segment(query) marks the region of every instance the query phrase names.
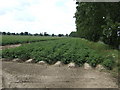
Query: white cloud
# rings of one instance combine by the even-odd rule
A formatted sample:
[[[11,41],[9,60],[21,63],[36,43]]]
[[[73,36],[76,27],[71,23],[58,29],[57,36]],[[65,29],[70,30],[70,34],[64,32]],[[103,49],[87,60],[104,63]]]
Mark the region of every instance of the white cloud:
[[[22,32],[27,31],[31,33],[35,33],[46,32],[51,33],[49,34],[56,33],[54,34],[62,33],[64,34],[69,33],[74,30],[75,30],[75,19],[73,18],[75,11],[75,2],[72,0],[36,0],[1,0],[0,3],[0,29],[1,31],[12,32]]]
[[[15,0],[0,0],[0,8],[8,8],[15,7],[19,5],[19,2]]]

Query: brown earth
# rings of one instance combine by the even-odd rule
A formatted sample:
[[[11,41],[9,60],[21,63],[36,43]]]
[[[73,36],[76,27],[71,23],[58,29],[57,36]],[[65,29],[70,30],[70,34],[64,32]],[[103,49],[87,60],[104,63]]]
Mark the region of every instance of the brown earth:
[[[4,49],[13,48],[21,46],[21,44],[17,44],[13,45],[10,45],[0,46],[0,50]]]
[[[3,80],[2,84],[4,88],[116,88],[119,86],[115,83],[117,82],[109,73],[105,72],[101,72],[97,70],[94,69],[90,70],[84,70],[83,67],[72,68],[68,68],[67,65],[64,65],[60,67],[57,67],[53,65],[46,65],[32,64],[13,62],[9,62],[3,61],[2,63],[2,67],[3,75],[2,73]]]

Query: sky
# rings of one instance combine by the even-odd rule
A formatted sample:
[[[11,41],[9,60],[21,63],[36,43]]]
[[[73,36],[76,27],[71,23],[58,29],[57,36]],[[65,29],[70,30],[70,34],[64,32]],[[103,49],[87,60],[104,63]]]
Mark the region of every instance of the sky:
[[[41,33],[46,32],[50,34],[68,34],[72,31],[76,31],[75,20],[75,18],[73,18],[74,14],[76,10],[75,0],[0,0],[0,31],[20,33],[21,32],[37,33]]]

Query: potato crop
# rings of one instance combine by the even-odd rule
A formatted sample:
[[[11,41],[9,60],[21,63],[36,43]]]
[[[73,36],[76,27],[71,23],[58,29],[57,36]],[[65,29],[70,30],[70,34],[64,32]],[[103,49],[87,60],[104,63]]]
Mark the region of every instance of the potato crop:
[[[21,59],[22,60],[34,59],[37,62],[41,61],[45,61],[50,64],[52,64],[58,61],[62,61],[65,64],[67,64],[71,62],[75,62],[78,66],[82,66],[83,64],[87,62],[88,63],[92,66],[95,67],[99,64],[101,64],[108,68],[108,69],[112,69],[114,66],[115,60],[114,60],[111,58],[106,57],[106,55],[102,55],[101,50],[108,46],[104,45],[104,48],[103,46],[103,45],[97,45],[92,42],[85,40],[77,38],[63,38],[65,39],[48,40],[43,42],[43,41],[31,43],[32,44],[24,44],[19,47],[15,48],[6,49],[2,51],[2,58],[6,58],[10,60],[17,58]],[[100,50],[99,51],[99,48],[93,48],[95,47],[91,45],[99,46],[100,47]],[[4,41],[3,42],[4,44]]]

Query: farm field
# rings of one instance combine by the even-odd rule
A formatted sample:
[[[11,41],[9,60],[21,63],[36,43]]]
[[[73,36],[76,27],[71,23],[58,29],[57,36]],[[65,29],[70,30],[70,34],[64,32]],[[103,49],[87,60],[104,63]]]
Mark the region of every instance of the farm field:
[[[82,66],[83,64],[87,62],[88,63],[92,66],[95,67],[99,64],[101,64],[106,67],[106,68],[111,70],[114,66],[117,63],[115,63],[118,57],[118,51],[116,50],[112,50],[112,52],[110,52],[110,47],[107,46],[107,45],[100,43],[94,43],[83,39],[75,38],[65,38],[63,39],[55,40],[51,40],[43,42],[38,42],[30,44],[25,44],[19,47],[15,48],[7,49],[2,51],[2,56],[3,58],[12,59],[18,58],[22,60],[34,59],[35,61],[36,62],[41,61],[45,61],[50,64],[52,64],[58,61],[62,61],[65,64],[67,64],[71,62],[75,62],[78,66]],[[3,42],[4,44],[4,41]]]
[[[46,37],[42,36],[44,37],[38,36],[26,36],[22,35],[24,36],[16,35],[4,35],[0,36],[2,39],[2,45],[8,45],[15,44],[28,43],[40,41],[52,40],[60,38],[58,37]]]
[[[52,0],[50,3],[45,0],[0,0],[0,6],[1,10],[0,11],[0,54],[0,89],[4,90],[9,89],[15,88],[15,90],[21,88],[24,90],[34,88],[39,89],[55,89],[59,88],[61,89],[66,88],[77,89],[88,89],[90,88],[102,90],[102,89],[107,90],[120,90],[120,28],[120,2],[118,1],[113,2],[105,0],[101,2],[98,0],[83,1],[81,0]]]
[[[64,38],[60,38],[48,39],[44,41],[43,42],[44,37],[43,37],[39,40],[42,40],[42,41],[32,43],[28,44],[27,43],[15,48],[11,48],[2,50],[2,58],[7,59],[5,60],[11,61],[18,58],[22,61],[24,61],[24,62],[30,59],[34,59],[34,63],[36,63],[40,61],[44,61],[48,63],[48,66],[41,66],[39,67],[39,65],[30,64],[30,67],[26,64],[10,62],[4,62],[3,60],[3,69],[4,75],[6,74],[9,72],[16,77],[15,72],[18,74],[21,72],[23,72],[21,74],[26,72],[27,75],[31,74],[29,70],[26,69],[32,67],[31,68],[31,70],[34,71],[33,69],[37,68],[34,73],[42,67],[43,72],[45,72],[48,76],[52,74],[53,76],[52,78],[54,79],[54,74],[55,76],[59,72],[60,75],[62,75],[62,77],[60,76],[58,76],[58,78],[62,78],[64,73],[67,67],[66,66],[62,67],[56,67],[50,66],[56,63],[58,61],[60,61],[66,65],[70,63],[70,62],[74,62],[77,66],[83,67],[84,64],[87,63],[94,68],[98,65],[100,64],[104,66],[108,72],[110,72],[116,76],[114,77],[117,77],[118,69],[118,51],[114,49],[112,49],[107,45],[100,42],[97,43],[88,41],[88,40],[77,38],[70,38],[72,37]],[[92,78],[92,74],[97,80],[97,75],[101,74],[99,73],[95,70],[81,71],[83,69],[77,68],[76,69],[72,69],[73,71],[69,70],[71,71],[68,70],[68,73],[70,73],[70,75],[64,75],[64,78],[68,76],[72,85],[72,81],[71,78],[76,78],[72,76],[70,78],[70,76],[72,72],[77,73],[76,75],[79,76],[78,74],[81,72],[83,72],[82,76],[87,75],[86,77],[90,75]],[[103,82],[102,80],[108,76],[108,82],[110,79],[110,77],[107,73],[104,77],[104,74],[103,74],[98,78],[102,78],[101,79],[100,83]],[[64,82],[64,79],[61,81],[66,84],[63,85],[62,83],[62,86],[58,84],[58,87],[66,86],[69,87],[67,83]],[[107,84],[106,86],[103,86],[103,88],[108,86],[115,87],[112,81],[111,80],[111,84]],[[92,82],[88,87],[90,87],[90,85],[93,87],[95,87],[95,83],[97,83],[96,79],[94,84],[93,81],[94,83],[94,79]],[[77,84],[77,88],[78,87],[81,81],[78,81],[78,83],[74,85],[76,86]],[[47,80],[51,79],[49,78],[46,78],[46,87],[47,85]],[[101,84],[97,86],[101,88]],[[24,67],[26,70],[25,72],[23,69]],[[30,76],[30,77],[35,78],[34,76]],[[54,81],[54,85],[56,82],[58,81]],[[6,42],[8,41],[3,41],[3,43]],[[84,83],[87,82],[88,81],[84,81]],[[9,77],[9,75],[5,77]],[[42,78],[40,77],[38,76],[38,78]],[[83,86],[83,87],[87,87],[87,86]],[[42,81],[37,80],[40,82]],[[13,72],[11,71],[12,69],[13,71]],[[55,72],[57,71],[58,69],[58,72]],[[21,76],[20,76],[21,78],[23,77]],[[55,80],[59,80],[57,79],[55,79]],[[86,85],[88,83],[84,84]],[[93,86],[92,86],[91,84],[93,84]],[[78,71],[79,73],[76,72]],[[15,69],[16,67],[16,71]],[[6,72],[7,69],[7,73]]]

